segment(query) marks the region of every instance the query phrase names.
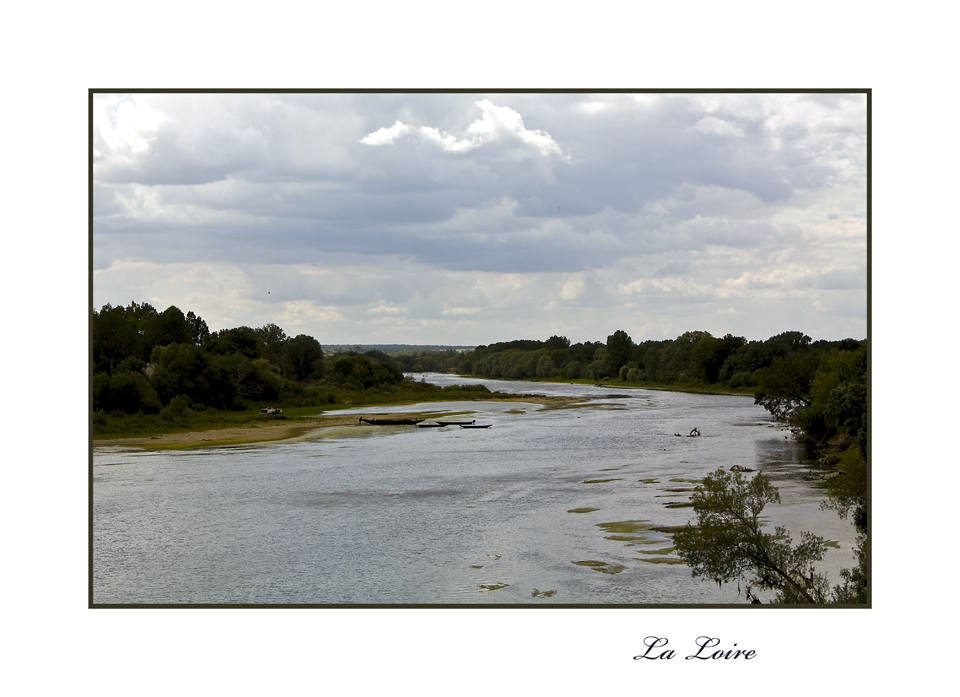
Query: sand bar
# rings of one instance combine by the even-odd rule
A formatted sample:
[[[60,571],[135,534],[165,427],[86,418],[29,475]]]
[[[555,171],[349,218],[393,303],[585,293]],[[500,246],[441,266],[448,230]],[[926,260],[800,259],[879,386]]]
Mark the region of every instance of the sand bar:
[[[354,414],[308,417],[288,421],[188,432],[160,434],[148,437],[128,437],[112,439],[94,439],[93,447],[118,446],[165,450],[198,447],[211,447],[276,441],[299,437],[313,430],[334,427],[378,428],[359,424],[359,411]],[[567,397],[519,395],[515,398],[483,400],[483,401],[536,403],[552,407],[565,406],[585,401],[581,398]],[[387,418],[393,416],[403,418],[439,418],[451,412],[441,410],[417,413],[404,412],[384,413],[381,406],[372,406],[366,415]]]

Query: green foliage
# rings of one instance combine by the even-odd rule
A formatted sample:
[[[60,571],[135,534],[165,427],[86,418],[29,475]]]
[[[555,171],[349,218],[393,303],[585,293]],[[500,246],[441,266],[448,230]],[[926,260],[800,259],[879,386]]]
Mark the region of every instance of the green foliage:
[[[867,562],[869,555],[869,541],[866,533],[860,533],[857,537],[856,555],[858,562],[857,566],[852,569],[843,569],[840,573],[845,583],[834,588],[834,598],[836,603],[857,604],[863,604],[868,602],[868,572]]]
[[[261,350],[261,337],[255,329],[245,326],[223,330],[209,335],[204,343],[204,349],[212,354],[229,355],[238,353],[250,359],[259,358]]]
[[[307,335],[300,335],[287,340],[284,345],[281,362],[281,366],[284,376],[291,380],[300,381],[320,377],[323,370],[323,354],[321,346],[317,340]]]
[[[866,512],[868,488],[868,467],[866,462],[857,446],[853,446],[839,455],[838,475],[827,480],[827,487],[828,497],[823,507],[837,511],[841,518],[846,518],[852,509],[855,526],[862,532],[866,532]]]
[[[619,330],[608,336],[606,342],[608,369],[612,375],[619,373],[621,367],[625,365],[632,358],[634,350],[634,343],[631,337],[623,330]]]
[[[161,407],[161,403],[156,392],[150,385],[142,373],[128,370],[122,370],[110,375],[106,373],[95,373],[92,380],[93,402],[93,410],[108,412],[120,412],[131,414],[139,412],[148,413],[158,413]]]
[[[328,376],[330,380],[347,388],[356,390],[398,384],[403,381],[403,376],[400,370],[391,363],[383,363],[373,358],[351,354],[339,354],[333,359]]]
[[[190,400],[186,397],[182,395],[176,395],[167,406],[160,410],[160,418],[166,421],[173,421],[179,418],[183,418],[194,412],[190,407]]]
[[[759,371],[757,390],[755,396],[755,403],[762,405],[777,418],[790,419],[801,409],[811,405],[811,383],[819,362],[819,353],[812,351],[806,351],[775,358],[770,367]]]
[[[273,323],[269,323],[255,330],[259,340],[260,350],[260,355],[274,364],[279,366],[281,358],[284,344],[288,339],[283,329]]]
[[[801,543],[795,546],[785,528],[777,527],[772,535],[762,531],[761,515],[767,503],[780,503],[779,492],[762,472],[747,481],[742,474],[719,469],[703,480],[691,498],[697,517],[696,525],[689,523],[674,535],[678,556],[691,567],[693,577],[703,576],[719,583],[736,581],[746,582],[745,594],[754,602],[760,602],[754,589],[774,591],[776,603],[824,603],[829,601],[827,579],[816,571],[814,564],[823,558],[826,548],[823,538],[806,532],[801,533]]]

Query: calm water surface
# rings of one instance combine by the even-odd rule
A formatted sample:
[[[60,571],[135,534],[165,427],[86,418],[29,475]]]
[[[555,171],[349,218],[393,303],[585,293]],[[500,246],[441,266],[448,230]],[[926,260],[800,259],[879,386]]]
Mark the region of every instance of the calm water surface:
[[[783,504],[766,508],[771,524],[786,525],[798,540],[800,530],[809,530],[836,542],[821,566],[837,584],[840,568],[853,566],[854,529],[832,512],[818,509],[824,495],[803,478],[811,467],[801,447],[750,398],[516,382],[483,381],[429,374],[426,379],[442,384],[483,382],[499,391],[591,397],[583,406],[553,409],[530,403],[442,403],[396,408],[389,411],[466,411],[490,429],[390,427],[348,427],[274,444],[168,452],[98,448],[94,449],[94,602],[146,604],[658,604],[743,603],[735,588],[694,579],[674,555],[670,535],[651,528],[684,524],[693,517],[692,509],[666,505],[687,501],[694,482],[715,469],[738,464],[768,473],[781,491]],[[675,437],[696,427],[700,438]]]

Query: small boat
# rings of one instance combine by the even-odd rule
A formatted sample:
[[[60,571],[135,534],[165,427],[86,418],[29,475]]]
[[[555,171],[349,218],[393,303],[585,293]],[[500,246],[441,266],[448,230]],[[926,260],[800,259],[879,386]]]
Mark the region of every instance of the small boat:
[[[400,418],[382,418],[384,419],[374,418],[368,419],[360,417],[359,422],[374,425],[416,425],[425,419]]]
[[[470,421],[437,421],[437,424],[443,426],[466,426],[470,425],[475,424],[475,419]]]
[[[460,426],[461,428],[478,429],[482,429],[489,428],[492,424],[479,425],[475,424],[461,424]]]
[[[422,423],[418,424],[419,429],[420,428],[438,428],[443,426],[443,424],[437,423]]]

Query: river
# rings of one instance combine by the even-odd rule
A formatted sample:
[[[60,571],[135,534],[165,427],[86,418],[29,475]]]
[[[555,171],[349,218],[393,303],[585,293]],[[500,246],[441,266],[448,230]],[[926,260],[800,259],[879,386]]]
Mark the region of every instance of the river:
[[[715,469],[739,464],[769,474],[784,502],[766,507],[770,525],[785,525],[797,540],[804,529],[832,540],[827,556],[819,566],[836,585],[840,569],[854,566],[855,532],[850,522],[819,508],[824,493],[804,478],[811,467],[803,448],[750,397],[701,395],[648,390],[469,379],[432,374],[423,378],[439,384],[480,383],[504,392],[586,397],[585,404],[557,409],[526,402],[431,403],[395,408],[367,408],[356,413],[440,411],[464,412],[488,429],[391,426],[330,428],[278,443],[162,452],[97,446],[93,452],[93,600],[95,604],[518,605],[685,605],[745,603],[735,586],[697,580],[676,557],[667,527],[685,524],[694,514],[685,503],[696,481]],[[685,436],[696,426],[701,437]]]

